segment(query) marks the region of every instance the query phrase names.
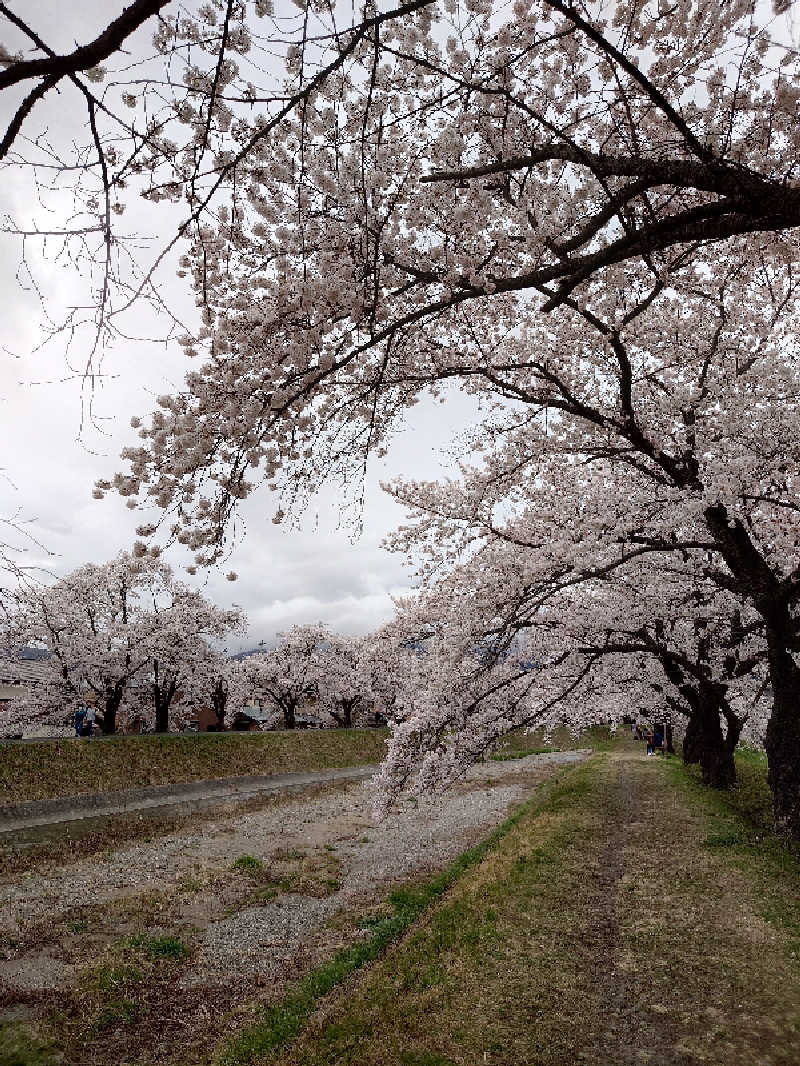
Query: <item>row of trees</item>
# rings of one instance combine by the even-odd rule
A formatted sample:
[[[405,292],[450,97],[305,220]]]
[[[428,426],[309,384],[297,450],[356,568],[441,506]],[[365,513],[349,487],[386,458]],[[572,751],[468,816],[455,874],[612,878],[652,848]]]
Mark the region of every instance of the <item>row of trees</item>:
[[[712,784],[733,780],[732,750],[745,726],[764,733],[778,824],[800,837],[800,597],[797,244],[800,192],[794,175],[800,84],[797,54],[781,42],[781,22],[753,4],[618,2],[612,14],[591,4],[520,0],[511,12],[488,1],[416,4],[356,20],[349,33],[318,34],[287,60],[287,105],[279,123],[249,119],[254,138],[236,156],[230,208],[219,223],[197,231],[185,263],[204,305],[204,322],[186,349],[213,353],[180,393],[163,398],[116,488],[176,510],[180,538],[206,563],[223,550],[227,518],[254,486],[253,468],[285,489],[277,520],[334,472],[357,484],[367,454],[383,447],[421,393],[455,381],[479,398],[485,417],[466,439],[458,482],[393,486],[417,520],[395,537],[396,548],[422,555],[427,592],[407,613],[408,634],[425,625],[443,636],[435,701],[426,692],[394,736],[389,765],[397,781],[418,767],[461,767],[512,721],[538,722],[557,710],[577,724],[643,703],[686,715],[690,742]],[[544,669],[511,671],[519,646]],[[464,669],[467,649],[486,646],[480,670]]]
[[[259,694],[265,704],[278,712],[284,729],[294,728],[299,714],[313,704],[313,711],[320,720],[344,728],[375,723],[377,715],[388,721],[397,717],[398,693],[418,677],[416,649],[402,648],[382,630],[359,638],[335,634],[321,624],[296,626],[280,636],[276,648],[246,658],[241,665],[248,677],[251,690]]]
[[[162,732],[191,718],[200,704],[213,705],[212,694],[238,689],[238,681],[220,648],[226,637],[245,630],[245,618],[238,609],[224,610],[210,603],[200,593],[175,580],[170,567],[155,557],[123,553],[106,565],[87,564],[49,586],[22,582],[9,600],[1,640],[9,655],[31,646],[46,650],[42,682],[14,703],[4,716],[3,731],[14,733],[35,723],[65,725],[79,702],[90,700],[98,709],[98,724],[106,735],[138,724]]]
[[[10,598],[0,640],[8,657],[34,646],[48,653],[40,663],[43,680],[5,708],[0,724],[0,735],[11,735],[37,727],[68,725],[77,704],[90,700],[98,709],[98,722],[104,735],[145,727],[160,732],[183,727],[202,709],[213,709],[216,729],[228,728],[245,708],[257,701],[285,728],[294,729],[300,712],[308,713],[310,703],[322,722],[346,728],[375,722],[375,712],[391,709],[401,661],[415,656],[393,650],[381,636],[353,637],[334,634],[321,624],[296,626],[280,636],[275,647],[236,659],[224,653],[224,640],[246,633],[246,618],[240,609],[223,610],[175,579],[169,566],[151,555],[123,553],[108,564],[84,566],[49,586],[24,581]]]

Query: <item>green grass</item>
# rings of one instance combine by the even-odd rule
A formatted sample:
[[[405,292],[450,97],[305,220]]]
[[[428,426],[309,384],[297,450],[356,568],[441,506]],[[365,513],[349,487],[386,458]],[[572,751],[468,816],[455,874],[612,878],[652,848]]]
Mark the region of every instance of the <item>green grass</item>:
[[[616,735],[611,732],[608,726],[593,726],[576,737],[563,725],[547,735],[540,728],[529,733],[522,729],[514,730],[498,740],[489,758],[497,761],[524,757],[528,755],[590,747],[596,751],[612,751],[619,743],[619,739],[623,734],[623,726]]]
[[[775,833],[771,795],[767,783],[767,762],[764,753],[748,749],[736,749],[737,786],[729,790],[712,790],[701,785],[698,767],[686,767],[677,760],[670,760],[668,773],[679,786],[688,790],[707,815],[709,830],[704,841],[705,846],[744,873],[757,888],[759,901],[757,909],[759,915],[789,938],[786,949],[789,957],[800,966],[800,852]]]
[[[126,990],[143,980],[143,973],[138,967],[131,964],[116,962],[106,962],[90,968],[84,975],[83,984],[87,990],[105,996],[117,994],[121,990]]]
[[[158,937],[153,937],[145,935],[139,935],[129,938],[131,947],[155,959],[183,960],[190,953],[186,944],[178,937],[171,935],[165,935]]]
[[[504,761],[517,759],[532,755],[538,755],[558,751],[561,749],[551,747],[540,747],[538,748],[522,748],[518,750],[493,754],[489,757],[493,761]]]
[[[176,977],[176,969],[190,957],[190,949],[180,936],[169,933],[155,935],[141,933],[108,943],[101,958],[83,969],[74,988],[64,988],[59,1007],[51,1012],[49,1027],[59,1041],[69,1063],[105,1062],[101,1050],[109,1040],[113,1044],[125,1031],[126,1039],[135,1039],[140,1032],[146,1033],[150,1015],[162,996],[167,994]],[[90,1060],[84,1053],[90,1048],[93,1056]]]
[[[376,763],[383,759],[388,729],[333,729],[252,733],[206,734],[171,736],[136,736],[112,738],[94,744],[75,739],[55,740],[28,744],[0,743],[0,807],[26,801],[135,787],[253,774],[273,774]]]
[[[699,796],[709,793],[709,801],[721,817],[730,813],[736,834],[752,836],[772,834],[774,830],[774,822],[772,797],[767,781],[767,762],[765,753],[746,748],[737,748],[735,755],[737,782],[733,788],[726,790],[710,790],[702,785],[700,768],[695,765],[686,767],[679,759],[666,760],[677,783],[681,782]]]
[[[60,1060],[53,1043],[39,1038],[25,1024],[14,1022],[0,1024],[0,1066],[55,1066]]]
[[[264,865],[262,860],[254,856],[246,854],[239,857],[231,864],[231,870],[248,874],[252,876],[259,875],[263,871]]]
[[[92,1027],[91,1032],[99,1034],[109,1029],[131,1025],[139,1019],[141,1011],[140,1004],[134,1000],[122,998],[109,999],[100,1009],[95,1018]]]

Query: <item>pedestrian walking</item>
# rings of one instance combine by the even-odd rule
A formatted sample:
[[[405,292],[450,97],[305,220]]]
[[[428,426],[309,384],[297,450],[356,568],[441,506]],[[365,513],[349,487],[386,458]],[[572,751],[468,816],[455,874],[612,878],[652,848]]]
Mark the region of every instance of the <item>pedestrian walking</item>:
[[[89,705],[86,712],[86,734],[89,738],[93,735],[96,716],[96,711],[93,705]]]

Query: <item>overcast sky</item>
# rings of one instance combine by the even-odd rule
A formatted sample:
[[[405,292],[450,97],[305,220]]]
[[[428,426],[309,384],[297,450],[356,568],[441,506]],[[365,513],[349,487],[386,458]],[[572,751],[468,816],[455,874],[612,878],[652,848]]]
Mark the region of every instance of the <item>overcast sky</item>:
[[[129,426],[131,414],[149,415],[156,395],[179,387],[187,366],[179,346],[122,340],[105,351],[102,378],[92,390],[82,377],[91,335],[81,331],[67,354],[63,336],[40,348],[45,335],[43,306],[21,267],[20,238],[0,234],[0,284],[4,299],[0,327],[0,399],[4,446],[0,462],[5,476],[0,483],[0,516],[30,519],[32,531],[52,555],[48,556],[29,545],[28,562],[45,564],[57,576],[87,562],[101,562],[130,547],[142,515],[129,511],[113,493],[102,502],[91,499],[94,480],[120,470],[119,449],[136,438]],[[353,543],[351,530],[341,525],[335,493],[325,492],[299,532],[271,524],[267,495],[257,492],[241,510],[247,534],[223,568],[237,571],[240,580],[231,584],[216,570],[193,579],[223,607],[236,602],[248,612],[250,633],[240,646],[250,646],[296,623],[321,620],[346,633],[366,632],[392,616],[391,596],[408,590],[410,570],[403,560],[380,549],[381,540],[403,517],[403,511],[379,489],[378,482],[400,473],[419,478],[439,476],[444,466],[438,451],[472,411],[470,400],[457,396],[442,407],[431,402],[414,408],[413,429],[400,435],[385,462],[374,462],[368,474],[363,534]],[[91,38],[104,25],[102,14],[122,10],[122,1],[88,0],[64,6],[45,0],[13,0],[11,9],[25,16],[50,44],[65,51]],[[57,320],[67,307],[88,303],[86,279],[67,260],[53,261],[54,243],[28,240],[24,253],[51,315]],[[49,212],[37,204],[27,180],[12,168],[3,171],[0,212],[41,228],[56,228],[65,218],[69,202],[48,199]],[[66,144],[72,135],[84,141],[79,103],[67,93],[49,94],[26,128],[37,132],[46,120],[54,143]],[[194,321],[194,299],[174,273],[174,260],[159,275],[162,294],[185,321]],[[134,204],[125,214],[126,225],[140,233],[166,232],[170,209]],[[124,323],[129,333],[154,337],[166,328],[140,310]],[[180,575],[190,559],[175,550],[167,557]],[[0,99],[5,122],[18,99]],[[7,34],[0,42],[17,48]]]

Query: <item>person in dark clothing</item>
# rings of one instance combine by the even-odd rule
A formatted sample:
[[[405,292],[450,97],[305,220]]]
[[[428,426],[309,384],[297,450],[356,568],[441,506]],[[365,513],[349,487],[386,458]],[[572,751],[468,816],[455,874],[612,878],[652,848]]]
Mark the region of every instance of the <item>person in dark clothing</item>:
[[[662,751],[663,747],[663,736],[661,732],[660,727],[656,727],[653,737],[653,747],[655,752]]]
[[[81,704],[77,708],[74,714],[74,720],[75,736],[79,737],[83,735],[84,726],[87,712],[86,707]]]

